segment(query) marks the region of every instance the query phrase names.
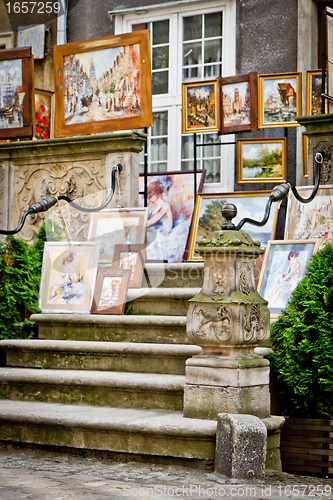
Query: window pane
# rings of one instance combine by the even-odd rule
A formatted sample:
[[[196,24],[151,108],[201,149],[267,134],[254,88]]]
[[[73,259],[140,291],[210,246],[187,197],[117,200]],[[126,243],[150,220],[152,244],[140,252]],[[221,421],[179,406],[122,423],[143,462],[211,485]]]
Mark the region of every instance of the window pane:
[[[168,92],[168,71],[163,71],[161,72],[153,73],[152,76],[152,91],[153,95],[162,94],[167,94]]]
[[[153,125],[151,129],[151,134],[152,136],[156,136],[167,135],[168,133],[168,115],[167,111],[163,112],[155,113],[153,115]]]
[[[183,171],[194,170],[194,166],[193,161],[182,161],[181,164],[181,170]]]
[[[150,173],[151,172],[163,172],[167,171],[167,163],[151,163]]]
[[[153,32],[152,43],[153,45],[169,43],[169,20],[166,20],[162,21],[157,21],[153,23]]]
[[[181,158],[184,159],[193,158],[194,154],[193,137],[192,135],[184,135],[183,134],[182,139]]]
[[[203,16],[199,15],[197,16],[185,17],[184,19],[183,32],[183,39],[184,41],[188,40],[201,39],[202,37],[202,17]]]
[[[203,163],[203,168],[206,169],[206,175],[205,182],[212,183],[219,183],[220,181],[220,159],[210,159],[208,160],[204,160]]]
[[[217,13],[207,14],[205,16],[205,31],[204,36],[205,38],[221,36],[222,32],[222,12]]]
[[[169,48],[168,46],[164,46],[162,47],[157,47],[153,48],[152,53],[152,66],[153,70],[158,69],[164,69],[169,67]]]
[[[150,159],[151,161],[166,160],[167,158],[167,138],[162,138],[164,139],[152,139],[151,142],[151,150]]]
[[[201,42],[193,42],[195,43],[188,44],[184,44],[183,49],[183,66],[189,66],[199,64],[197,63],[201,64],[202,60],[202,46]]]
[[[222,76],[222,68],[221,64],[217,64],[219,65],[208,65],[204,67],[204,77],[217,77]]]
[[[183,71],[183,79],[185,80],[191,78],[201,78],[201,67],[194,67],[187,69],[185,68]]]
[[[214,63],[222,61],[222,41],[223,40],[219,39],[218,40],[214,40],[206,41],[204,45],[204,63]]]

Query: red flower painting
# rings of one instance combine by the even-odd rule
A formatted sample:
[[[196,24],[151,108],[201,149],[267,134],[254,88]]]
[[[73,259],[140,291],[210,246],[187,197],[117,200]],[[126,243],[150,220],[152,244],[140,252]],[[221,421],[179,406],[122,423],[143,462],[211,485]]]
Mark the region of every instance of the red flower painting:
[[[51,96],[46,95],[39,93],[36,90],[35,97],[35,124],[36,122],[35,130],[35,139],[42,140],[50,138],[50,131],[51,115],[50,117],[51,109]]]

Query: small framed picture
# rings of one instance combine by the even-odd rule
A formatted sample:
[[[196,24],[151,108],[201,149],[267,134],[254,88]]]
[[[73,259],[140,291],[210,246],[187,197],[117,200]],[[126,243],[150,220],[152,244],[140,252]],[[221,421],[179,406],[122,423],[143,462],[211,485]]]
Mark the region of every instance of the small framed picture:
[[[258,130],[258,103],[257,72],[252,72],[246,75],[239,75],[220,79],[221,88],[222,114],[222,134],[249,131],[253,132]]]
[[[276,318],[287,305],[289,299],[298,282],[304,277],[307,266],[313,254],[317,249],[317,240],[277,240],[268,242],[261,270],[258,286],[258,292],[264,299],[268,301],[268,306],[271,314],[271,318]]]
[[[301,116],[302,112],[301,102],[301,72],[295,73],[276,74],[262,75],[258,75],[258,107],[259,111],[258,118],[258,124],[259,128],[267,128],[299,126],[298,122],[295,120],[296,116]]]
[[[39,306],[42,312],[55,313],[82,313],[89,314],[91,307],[97,272],[99,249],[99,244],[96,242],[73,243],[63,242],[46,242],[44,247]]]
[[[99,262],[113,262],[114,248],[116,244],[145,244],[147,219],[148,215],[148,208],[127,208],[125,209],[107,209],[92,213],[92,215],[89,227],[88,238],[89,241],[98,241],[100,245],[100,251]]]
[[[111,269],[115,270],[118,269],[128,269],[131,271],[129,284],[129,288],[137,288],[141,287],[141,285],[144,267],[146,251],[146,245],[144,244],[136,245],[115,245],[113,260],[112,264]]]
[[[220,88],[219,79],[204,81],[187,83],[183,83],[182,90],[182,133],[186,134],[198,132],[220,132]]]
[[[54,137],[54,93],[43,90],[35,89],[35,107],[34,130],[34,138],[40,140],[52,138]]]
[[[120,315],[124,313],[128,289],[129,282],[132,270],[100,269],[97,276],[95,291],[91,311],[92,314],[115,314]]]
[[[287,138],[281,138],[275,139],[241,139],[237,140],[237,183],[287,182]]]
[[[321,98],[322,90],[322,70],[319,69],[315,70],[308,70],[306,73],[306,98],[305,111],[306,115],[317,115],[322,114],[321,105],[322,107],[322,96]],[[325,100],[325,113],[328,113],[328,102],[329,101]]]

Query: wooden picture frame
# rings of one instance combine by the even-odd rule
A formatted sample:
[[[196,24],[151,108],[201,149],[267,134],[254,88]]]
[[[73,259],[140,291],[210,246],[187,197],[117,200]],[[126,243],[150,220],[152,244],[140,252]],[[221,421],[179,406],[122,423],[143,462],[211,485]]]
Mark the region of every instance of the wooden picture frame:
[[[301,88],[301,72],[293,73],[282,73],[262,75],[258,75],[258,124],[259,128],[293,127],[301,125],[295,120],[295,116],[301,116],[302,112]]]
[[[97,272],[99,249],[99,244],[95,242],[46,242],[44,248],[40,293],[39,306],[43,313],[78,313],[89,314],[91,307]]]
[[[321,110],[322,100],[321,93],[322,95],[322,72],[321,68],[316,70],[308,70],[306,73],[306,90],[305,115],[317,115],[322,114]],[[329,101],[325,100],[325,113],[328,113],[328,102]]]
[[[262,220],[271,190],[265,191],[244,191],[215,194],[207,193],[199,193],[197,197],[189,243],[188,261],[203,261],[202,257],[195,254],[194,250],[200,240],[204,239],[214,231],[220,230],[224,221],[221,212],[222,207],[227,203],[232,203],[236,205],[238,213],[233,222],[237,225],[238,222],[245,217],[249,217],[256,220]],[[274,239],[276,230],[279,204],[277,203],[275,209],[273,205],[267,224],[263,228],[246,223],[241,230],[246,232],[256,241],[260,240],[265,250],[268,241]]]
[[[55,137],[54,136],[54,93],[45,90],[35,89],[34,96],[34,138],[38,140],[43,140]]]
[[[220,87],[219,78],[216,79],[192,82],[182,84],[182,134],[196,133],[215,132],[220,132]]]
[[[88,241],[98,241],[100,244],[100,251],[99,262],[105,262],[112,263],[113,260],[114,248],[116,244],[144,244],[146,236],[146,229],[148,213],[148,208],[128,208],[124,209],[105,209],[98,212],[92,212],[88,235]]]
[[[128,269],[131,271],[129,283],[129,288],[137,288],[141,287],[142,279],[144,268],[146,252],[146,244],[122,245],[117,244],[115,246],[112,265],[111,268],[112,270],[121,269]]]
[[[147,240],[149,244],[147,248],[147,260],[161,260],[173,263],[180,263],[187,259],[189,240],[195,205],[194,188],[194,171],[178,171],[176,172],[163,172],[149,173],[147,177],[147,185],[148,191],[147,201],[148,209],[147,232]],[[205,170],[197,170],[197,192],[202,192],[206,172]],[[144,204],[144,175],[140,175],[139,179],[140,193],[139,202],[142,207]],[[160,218],[157,214],[163,214]],[[166,220],[169,216],[170,220]]]
[[[151,74],[150,33],[149,29],[91,40],[54,46],[55,82],[55,136],[60,137],[99,133],[148,127],[152,126],[152,93]]]
[[[263,139],[239,139],[236,141],[237,161],[237,182],[241,184],[244,183],[270,183],[287,182],[287,138],[277,138]]]
[[[93,300],[91,310],[91,314],[109,314],[120,315],[124,313],[125,306],[127,297],[128,287],[131,271],[128,269],[124,270],[108,269],[100,269],[98,272]]]
[[[286,219],[284,239],[291,239],[295,240],[304,239],[311,239],[320,238],[322,243],[327,239],[332,241],[332,230],[331,223],[333,199],[333,185],[325,185],[319,188],[315,197],[310,203],[301,203],[295,197],[292,192],[289,193],[288,198]],[[302,186],[296,188],[300,196],[306,199],[310,196],[313,191],[313,186]]]
[[[33,59],[31,47],[0,50],[0,88],[5,89],[0,98],[0,139],[25,138],[32,138],[33,134],[33,98],[34,78],[33,80],[34,68]]]
[[[248,74],[229,77],[224,77],[219,79],[221,87],[220,96],[221,94],[221,110],[222,114],[221,127],[221,133],[226,134],[249,131],[254,132],[258,130],[258,99],[257,76],[257,72],[251,72]]]
[[[308,264],[313,254],[318,248],[318,240],[277,240],[268,242],[264,257],[257,289],[259,293],[264,299],[268,301],[268,305],[271,314],[271,318],[276,318],[287,305],[289,299],[298,282],[303,278]]]

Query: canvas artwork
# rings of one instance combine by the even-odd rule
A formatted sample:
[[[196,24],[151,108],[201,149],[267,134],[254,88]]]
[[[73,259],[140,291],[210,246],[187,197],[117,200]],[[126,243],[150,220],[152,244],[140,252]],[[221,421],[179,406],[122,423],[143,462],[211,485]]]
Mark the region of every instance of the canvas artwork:
[[[22,88],[23,84],[22,65],[22,59],[0,60],[0,129],[17,128],[23,127],[23,102],[25,95],[25,93]]]
[[[249,82],[242,82],[235,84],[223,85],[222,90],[223,112],[223,123],[225,127],[237,125],[250,125],[250,87]]]
[[[259,139],[237,140],[237,179],[238,183],[264,182],[286,182],[287,178],[286,137],[279,139]]]
[[[44,312],[66,312],[89,313],[91,306],[97,271],[98,255],[99,252],[98,243],[81,243],[45,242],[40,295],[40,309]]]
[[[204,132],[220,131],[220,105],[218,80],[217,80],[188,83],[183,84],[183,97],[182,101],[183,123],[183,133]]]
[[[148,205],[147,238],[147,251],[146,258],[150,260],[163,260],[174,263],[186,260],[188,244],[188,238],[191,227],[194,208],[194,173],[189,171],[187,172],[170,172],[155,174],[148,174],[148,189],[147,193]],[[204,181],[205,171],[199,171],[197,174],[197,190],[201,191]],[[142,194],[144,187],[144,177],[140,175],[140,191]],[[143,195],[140,195],[140,205],[144,203]]]
[[[306,115],[317,115],[322,114],[321,106],[322,104],[322,96],[321,98],[322,90],[322,71],[318,69],[319,70],[311,70],[307,71],[306,88]],[[326,99],[325,104],[325,113],[328,113],[328,105]]]
[[[308,264],[316,248],[316,240],[312,240],[306,241],[285,240],[281,241],[269,241],[262,268],[258,286],[259,294],[267,301],[271,313],[271,317],[277,317],[286,306],[289,299],[298,282],[303,278]]]
[[[52,116],[52,93],[38,90],[35,90],[35,131],[34,135],[36,139],[40,140],[47,139],[53,137]]]
[[[265,191],[257,192],[254,191],[250,192],[229,193],[221,194],[198,194],[195,210],[190,238],[188,256],[188,261],[200,261],[203,259],[193,251],[200,241],[208,237],[212,232],[221,230],[221,227],[224,221],[221,214],[221,210],[226,203],[230,203],[235,204],[238,210],[238,214],[233,221],[235,225],[246,217],[261,221],[263,218],[270,191]],[[248,233],[252,239],[261,242],[261,247],[265,249],[269,240],[274,238],[275,234],[278,214],[278,204],[273,204],[267,224],[261,227],[255,226],[247,223],[243,226],[242,230]]]
[[[123,314],[126,302],[128,287],[130,276],[130,270],[99,269],[98,273],[93,301],[91,311],[92,314]]]
[[[298,124],[294,118],[301,115],[301,73],[295,73],[293,74],[259,75],[258,79],[259,87],[259,128],[268,127],[278,127],[297,126]]]

